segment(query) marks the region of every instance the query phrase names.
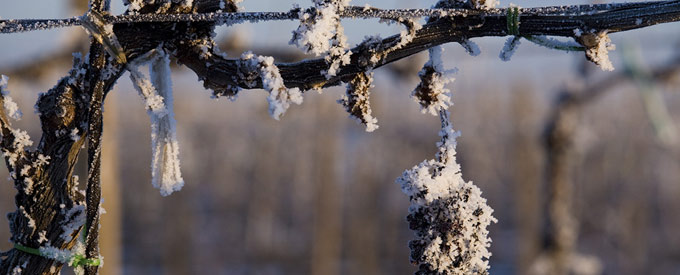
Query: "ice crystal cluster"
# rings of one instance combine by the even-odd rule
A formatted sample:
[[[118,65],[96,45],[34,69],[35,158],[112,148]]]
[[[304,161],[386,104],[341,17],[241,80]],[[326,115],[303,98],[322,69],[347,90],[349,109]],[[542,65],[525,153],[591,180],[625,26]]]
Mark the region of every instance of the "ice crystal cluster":
[[[456,71],[446,71],[441,60],[442,49],[439,45],[429,49],[429,53],[430,59],[423,67],[419,74],[421,81],[420,83],[411,94],[412,98],[418,102],[421,106],[422,113],[427,113],[437,116],[440,109],[447,109],[452,105],[451,98],[451,91],[445,88],[446,84],[451,82],[455,79],[449,76],[449,75]]]
[[[160,189],[161,195],[166,196],[181,189],[184,184],[180,169],[179,150],[176,129],[176,121],[174,117],[170,64],[169,56],[163,52],[159,52],[147,58],[141,58],[142,62],[151,62],[149,68],[151,79],[146,78],[137,68],[139,63],[128,65],[128,69],[135,88],[145,100],[146,109],[151,121],[152,159],[151,169],[153,186]]]
[[[410,229],[414,230],[416,238],[408,243],[411,250],[411,260],[419,269],[416,274],[488,274],[488,260],[491,254],[488,250],[491,240],[488,236],[487,227],[497,220],[492,216],[493,210],[486,203],[486,199],[481,197],[481,190],[470,182],[466,182],[462,177],[460,166],[456,161],[456,138],[459,134],[452,129],[447,111],[442,110],[440,116],[442,120],[441,141],[437,144],[439,149],[435,159],[425,161],[405,172],[397,181],[401,186],[403,192],[409,197],[411,204],[407,218]]]
[[[314,9],[302,10],[298,14],[300,22],[299,27],[293,32],[293,36],[290,43],[307,52],[317,56],[324,55],[329,68],[322,73],[328,78],[336,75],[340,66],[349,64],[351,55],[343,27],[340,23],[340,17],[339,12],[344,10],[351,0],[313,0]]]
[[[291,105],[293,103],[300,105],[303,101],[302,92],[297,88],[288,89],[285,85],[282,77],[279,72],[278,68],[274,63],[273,57],[255,55],[251,52],[247,52],[241,55],[241,63],[239,69],[242,75],[251,76],[241,79],[250,79],[253,86],[255,84],[253,76],[257,76],[261,77],[263,89],[269,92],[267,99],[269,106],[269,115],[278,121]]]
[[[500,4],[501,3],[497,0],[472,0],[470,1],[473,7],[473,8],[480,9],[490,9],[494,8]]]
[[[346,94],[338,101],[350,115],[350,117],[365,125],[367,132],[372,132],[378,128],[377,122],[378,122],[376,118],[372,116],[372,111],[370,105],[369,98],[373,80],[373,72],[363,72],[358,74],[357,74],[347,86]]]
[[[583,34],[577,38],[581,44],[586,47],[586,55],[587,59],[593,62],[599,66],[603,71],[613,71],[614,69],[613,65],[610,60],[608,55],[608,51],[616,48],[609,37],[606,32],[602,32],[598,33],[591,33]]]
[[[5,148],[2,149],[2,153],[13,170],[17,169],[17,162],[25,148],[33,145],[33,142],[27,132],[22,130],[9,127],[9,125],[5,125],[11,133],[13,137],[12,146],[11,144],[12,151]],[[9,91],[7,88],[9,78],[4,75],[0,75],[0,97],[2,100],[2,107],[7,116],[16,120],[21,118],[22,114],[18,106],[9,95]],[[10,175],[14,178],[17,176],[15,171],[10,171]],[[25,184],[30,185],[30,181]]]
[[[19,108],[17,104],[10,96],[7,88],[9,77],[4,75],[0,75],[0,93],[2,94],[3,102],[3,107],[8,116],[16,120],[20,120],[23,115]]]

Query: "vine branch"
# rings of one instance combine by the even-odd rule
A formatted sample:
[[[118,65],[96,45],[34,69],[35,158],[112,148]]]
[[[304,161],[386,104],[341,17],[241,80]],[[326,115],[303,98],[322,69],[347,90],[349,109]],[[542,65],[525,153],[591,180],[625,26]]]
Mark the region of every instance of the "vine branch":
[[[319,72],[329,69],[325,58],[314,59],[293,63],[284,63],[276,64],[287,87],[296,87],[304,90],[337,85],[341,82],[349,82],[356,73],[365,72],[369,65],[376,68],[435,46],[452,42],[461,42],[469,38],[510,35],[507,28],[507,9],[497,9],[489,12],[477,10],[470,10],[470,14],[446,17],[427,24],[417,31],[413,40],[401,48],[383,55],[376,65],[369,64],[371,45],[362,44],[352,49],[351,63],[341,67],[336,76],[329,78]],[[663,23],[680,21],[680,1],[670,1],[635,3],[626,4],[592,5],[520,9],[521,23],[519,27],[519,35],[543,35],[569,37],[576,37],[576,30],[593,33],[605,31],[612,33],[636,29]],[[242,88],[253,88],[249,83],[244,83],[232,77],[238,72],[238,60],[228,59],[212,53],[208,60],[201,60],[196,48],[179,58],[181,62],[193,70],[204,82],[204,87],[215,90],[224,90],[231,86],[238,86]],[[381,45],[390,45],[400,37],[395,35],[381,41]],[[255,88],[261,88],[261,80]]]

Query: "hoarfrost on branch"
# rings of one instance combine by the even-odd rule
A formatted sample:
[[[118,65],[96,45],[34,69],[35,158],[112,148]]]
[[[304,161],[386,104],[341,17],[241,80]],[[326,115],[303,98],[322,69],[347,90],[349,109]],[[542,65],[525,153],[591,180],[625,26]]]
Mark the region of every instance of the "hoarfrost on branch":
[[[306,10],[300,10],[299,15],[300,24],[297,30],[293,31],[293,36],[290,43],[294,45],[308,53],[312,53],[317,56],[321,55],[325,55],[326,62],[330,65],[328,69],[322,72],[328,79],[336,75],[340,66],[349,64],[352,52],[348,48],[347,38],[344,34],[344,29],[340,23],[340,17],[339,12],[344,10],[351,0],[313,0],[315,8]]]
[[[301,104],[303,100],[302,93],[298,88],[289,89],[285,87],[283,78],[281,76],[278,68],[274,63],[273,57],[261,56],[255,55],[251,52],[242,53],[240,66],[245,71],[244,73],[252,76],[253,73],[261,78],[264,89],[270,93],[267,99],[269,106],[269,113],[271,117],[277,120],[285,113],[292,103]]]
[[[491,241],[487,227],[497,221],[492,215],[493,211],[486,203],[486,199],[481,196],[481,190],[470,182],[466,182],[462,177],[460,166],[456,160],[456,139],[459,135],[451,126],[448,112],[441,109],[440,116],[443,125],[440,134],[442,141],[437,143],[439,150],[435,159],[424,161],[411,169],[405,171],[396,182],[401,185],[402,191],[409,197],[411,204],[407,218],[410,228],[414,230],[416,239],[409,242],[411,250],[411,261],[419,267],[418,274],[488,274],[490,253],[488,249]]]
[[[347,85],[346,94],[338,101],[350,115],[350,117],[365,125],[367,132],[373,132],[380,127],[377,125],[378,119],[372,116],[372,112],[369,101],[370,93],[370,88],[372,88],[373,76],[372,72],[358,73]]]
[[[437,46],[429,49],[429,61],[423,67],[419,74],[421,81],[411,94],[411,97],[420,104],[422,113],[428,113],[432,115],[438,115],[440,109],[447,109],[452,105],[451,98],[451,94],[450,90],[445,88],[446,84],[451,82],[455,79],[448,76],[456,71],[445,71],[441,58],[442,50],[441,46]]]

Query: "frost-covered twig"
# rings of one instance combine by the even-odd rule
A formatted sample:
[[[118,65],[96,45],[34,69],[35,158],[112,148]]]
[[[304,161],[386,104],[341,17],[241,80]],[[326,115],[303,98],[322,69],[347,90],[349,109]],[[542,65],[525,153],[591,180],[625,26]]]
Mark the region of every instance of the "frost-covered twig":
[[[409,242],[411,250],[411,261],[419,267],[417,274],[488,274],[488,260],[491,254],[488,250],[491,240],[488,236],[488,226],[497,221],[492,215],[493,211],[486,203],[486,199],[481,196],[481,190],[470,182],[466,182],[462,177],[460,166],[456,160],[456,139],[460,134],[454,131],[449,120],[449,113],[441,109],[442,128],[440,132],[442,139],[437,145],[439,149],[435,159],[425,161],[405,172],[396,182],[401,185],[402,191],[408,195],[411,204],[407,218],[410,228],[414,230],[416,239]]]
[[[418,30],[422,29],[422,25],[413,19],[409,18],[400,18],[393,20],[400,23],[406,27],[406,29],[401,31],[396,38],[388,43],[384,43],[384,40],[380,39],[380,36],[367,36],[361,44],[366,46],[371,54],[368,67],[372,69],[377,66],[379,61],[385,62],[385,56],[402,48],[413,41],[417,34]]]
[[[608,37],[606,30],[598,33],[589,33],[583,34],[577,37],[578,41],[586,48],[585,52],[586,58],[596,64],[604,71],[613,71],[614,68],[609,58],[608,53],[609,50],[615,50],[615,45],[611,43],[611,39]]]
[[[241,55],[241,62],[239,65],[239,71],[244,81],[250,79],[250,83],[254,82],[256,78],[260,77],[264,89],[270,93],[267,99],[269,106],[269,113],[271,117],[277,120],[285,113],[292,103],[301,104],[303,100],[301,91],[297,88],[290,89],[286,87],[277,67],[274,63],[273,57],[259,56],[255,55],[251,52],[247,52]]]
[[[528,40],[533,43],[546,48],[564,51],[584,51],[585,49],[584,47],[574,42],[562,41],[552,38],[545,36],[526,36],[522,37]]]
[[[328,78],[336,75],[340,66],[345,65],[349,63],[352,52],[348,50],[347,38],[344,34],[344,29],[340,23],[340,17],[339,12],[345,8],[350,0],[313,0],[315,7],[302,12],[302,10],[298,13],[300,24],[298,28],[293,32],[293,36],[290,43],[307,52],[317,56],[324,55],[329,68],[321,72]]]
[[[373,72],[363,72],[356,75],[347,85],[346,94],[337,102],[341,104],[350,115],[350,117],[365,125],[367,132],[372,132],[378,128],[377,119],[372,116],[372,111],[370,105],[370,90],[372,86],[373,78]]]
[[[504,46],[499,55],[500,59],[504,61],[509,61],[519,45],[521,41],[520,42],[521,38],[520,36],[514,36],[508,38],[505,43]]]
[[[421,112],[437,116],[441,109],[447,110],[452,104],[450,90],[445,88],[445,85],[453,81],[455,79],[447,75],[453,74],[456,70],[450,71],[445,71],[441,58],[441,55],[443,50],[441,46],[437,46],[429,49],[429,54],[430,58],[419,73],[421,81],[411,94],[412,98],[421,105]]]

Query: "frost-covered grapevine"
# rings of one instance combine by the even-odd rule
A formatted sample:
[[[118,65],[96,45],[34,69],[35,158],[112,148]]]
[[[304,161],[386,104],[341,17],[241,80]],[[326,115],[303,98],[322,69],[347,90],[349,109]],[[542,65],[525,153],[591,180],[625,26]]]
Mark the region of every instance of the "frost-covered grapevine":
[[[609,33],[680,20],[678,1],[528,8],[497,8],[498,0],[440,0],[430,9],[381,9],[368,6],[350,6],[350,0],[312,0],[308,9],[295,5],[290,11],[270,12],[242,12],[237,5],[241,0],[122,0],[127,9],[123,15],[109,14],[109,0],[91,0],[88,12],[81,16],[63,19],[0,19],[0,33],[13,33],[81,25],[92,37],[91,53],[83,57],[74,53],[74,68],[53,88],[39,96],[37,106],[44,132],[36,149],[27,132],[10,127],[10,119],[20,119],[21,113],[7,90],[8,77],[0,76],[0,114],[1,150],[18,193],[16,211],[8,215],[14,247],[26,253],[77,266],[85,263],[95,274],[99,259],[97,237],[86,238],[85,244],[74,240],[85,225],[88,234],[98,232],[100,192],[99,178],[102,101],[124,71],[129,71],[134,86],[141,96],[151,121],[152,183],[165,197],[185,185],[181,172],[170,73],[171,58],[193,70],[215,97],[225,96],[234,100],[241,89],[263,88],[266,92],[270,116],[278,121],[293,104],[302,104],[305,91],[346,84],[346,92],[337,102],[369,132],[379,129],[369,102],[374,70],[386,64],[427,49],[430,57],[419,73],[420,82],[410,94],[424,113],[439,115],[442,124],[436,157],[405,171],[397,181],[412,202],[407,219],[416,236],[410,243],[412,262],[418,266],[417,274],[487,274],[490,242],[487,227],[496,221],[479,188],[463,178],[456,157],[456,132],[452,129],[448,109],[452,106],[451,91],[445,87],[454,80],[451,76],[456,70],[446,70],[441,59],[443,43],[456,42],[475,57],[481,50],[470,38],[504,35],[510,36],[499,56],[507,62],[523,39],[551,49],[585,52],[586,58],[608,71],[614,69],[607,52],[614,49]],[[278,65],[273,58],[248,51],[233,59],[220,52],[214,40],[216,26],[273,20],[294,20],[299,22],[289,43],[319,58]],[[369,36],[354,48],[350,47],[342,25],[343,18],[376,19],[381,23],[404,25],[404,29],[392,37]],[[78,177],[72,173],[85,136],[88,142],[88,189],[84,195],[78,189]],[[0,272],[18,274],[31,269],[25,264],[29,260],[50,268],[37,270],[36,274],[59,272],[55,267],[13,251],[4,254],[27,261],[8,267],[0,260]],[[578,18],[590,18],[602,25],[593,25]],[[563,43],[550,34],[575,40]],[[148,76],[139,69],[144,66],[150,67]],[[619,12],[624,20],[613,20]],[[46,201],[53,205],[39,205]]]

